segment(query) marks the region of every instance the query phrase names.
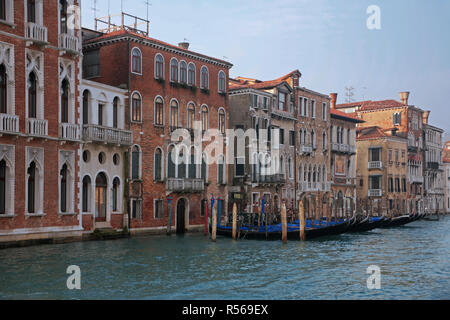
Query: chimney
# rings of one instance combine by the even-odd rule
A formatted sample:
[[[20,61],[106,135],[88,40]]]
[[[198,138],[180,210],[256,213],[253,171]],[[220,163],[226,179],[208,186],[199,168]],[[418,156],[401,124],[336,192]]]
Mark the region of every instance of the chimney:
[[[189,42],[185,42],[187,41],[183,42],[182,42],[178,44],[179,47],[183,49],[188,50],[189,48],[189,44],[190,46]]]
[[[410,92],[401,92],[399,93],[400,97],[400,100],[402,104],[407,105],[408,105],[408,101]]]
[[[331,109],[335,109],[336,106],[337,96],[339,94],[335,93],[330,93],[331,103]]]
[[[423,124],[429,125],[428,124],[429,116],[431,111],[424,111],[422,119],[423,120]]]

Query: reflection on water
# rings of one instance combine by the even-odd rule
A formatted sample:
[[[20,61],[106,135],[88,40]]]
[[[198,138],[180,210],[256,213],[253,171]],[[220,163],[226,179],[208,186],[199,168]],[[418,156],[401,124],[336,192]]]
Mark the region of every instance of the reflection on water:
[[[281,242],[235,241],[219,237],[217,243],[213,243],[202,235],[136,238],[113,241],[76,243],[59,245],[50,245],[0,250],[0,299],[241,299],[450,299],[450,217],[444,217],[440,222],[420,221],[397,229],[377,230],[361,234],[349,234],[306,242],[290,242],[284,246]],[[81,269],[81,291],[71,291],[66,288],[66,270],[69,265],[78,265]],[[368,290],[366,286],[367,277],[366,270],[369,265],[378,265],[382,271],[381,290]]]

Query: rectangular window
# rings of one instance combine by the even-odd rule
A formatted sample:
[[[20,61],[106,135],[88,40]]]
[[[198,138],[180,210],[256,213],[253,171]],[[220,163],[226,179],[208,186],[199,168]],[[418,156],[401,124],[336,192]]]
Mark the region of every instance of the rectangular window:
[[[142,200],[138,199],[133,199],[132,202],[132,219],[142,219]]]
[[[235,159],[235,176],[237,177],[241,177],[245,175],[245,158],[241,158],[237,157]]]
[[[304,116],[307,117],[308,115],[308,99],[306,98],[304,98],[304,108],[303,106],[304,112]]]
[[[279,110],[284,111],[285,111],[286,99],[286,94],[281,92],[279,94]]]
[[[284,130],[285,129],[281,128],[279,130],[280,134],[279,132],[280,136],[280,144],[283,145],[284,145]]]
[[[378,148],[372,148],[371,150],[370,148],[371,161],[381,161],[380,149]]]
[[[389,149],[388,152],[388,159],[389,163],[392,163],[392,149]]]
[[[100,76],[100,50],[91,50],[93,51],[88,51],[84,53],[83,60],[83,69],[84,77],[87,78],[91,78]]]
[[[28,0],[27,3],[27,21],[31,23],[36,23],[36,5],[35,0]]]
[[[406,184],[406,180],[404,177],[402,180],[402,192],[405,193],[406,193],[407,189]]]
[[[258,107],[258,97],[257,95],[253,95],[252,98],[253,98],[252,103],[253,107],[256,108]]]
[[[102,104],[98,104],[98,124],[99,126],[103,126],[104,125],[103,122],[103,115],[104,105]]]
[[[154,202],[154,209],[155,215],[154,213],[155,219],[162,219],[164,216],[164,207],[163,200],[159,199],[155,199]]]
[[[315,100],[312,100],[311,103],[311,117],[314,118],[316,117],[316,107]]]
[[[290,146],[295,146],[295,131],[290,131],[289,134]]]
[[[268,99],[269,98],[265,97],[263,99],[263,109],[266,110],[268,109]]]
[[[6,20],[6,1],[8,0],[1,0],[0,3],[0,19],[2,20]]]
[[[326,103],[323,103],[322,106],[322,112],[323,120],[326,121],[327,119],[327,107]]]

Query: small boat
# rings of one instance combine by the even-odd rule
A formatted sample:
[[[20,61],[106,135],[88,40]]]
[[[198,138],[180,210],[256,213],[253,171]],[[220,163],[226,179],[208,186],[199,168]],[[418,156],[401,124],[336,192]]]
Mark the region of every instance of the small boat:
[[[369,217],[363,220],[359,226],[355,227],[355,231],[349,231],[352,232],[366,232],[380,227],[385,221],[385,217],[383,216],[381,217]]]
[[[326,225],[326,221],[321,221],[315,220],[313,225],[313,221],[308,220],[306,224],[305,233],[307,240],[320,237],[342,234],[346,232],[349,226],[354,221],[350,220],[341,220],[329,222],[328,226]],[[238,235],[240,239],[257,240],[281,240],[282,236],[282,224],[277,225],[261,226],[262,227],[252,226],[243,226],[237,230]],[[287,236],[288,240],[300,240],[300,226],[297,221],[291,224],[287,224]],[[217,226],[217,235],[228,237],[232,237],[232,226]],[[212,229],[210,224],[210,230]]]
[[[360,218],[356,218],[354,223],[351,224],[348,229],[347,232],[352,233],[364,231],[368,227],[370,223],[370,218],[368,217],[366,217],[362,219]]]
[[[382,228],[388,228],[401,226],[411,222],[411,219],[409,215],[402,215],[404,216],[394,217],[389,218],[379,227]]]

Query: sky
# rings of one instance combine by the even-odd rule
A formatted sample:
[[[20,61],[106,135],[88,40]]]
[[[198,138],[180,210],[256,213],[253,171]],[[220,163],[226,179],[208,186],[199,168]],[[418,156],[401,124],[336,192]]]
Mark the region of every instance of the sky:
[[[234,66],[230,71],[230,77],[242,76],[266,80],[274,79],[297,69],[302,73],[300,85],[325,94],[338,92],[338,103],[346,103],[346,87],[354,87],[354,101],[369,100],[399,99],[398,92],[411,91],[409,103],[426,110],[431,110],[430,123],[450,133],[450,107],[448,95],[450,95],[450,0],[280,0],[275,1],[259,0],[148,0],[151,4],[148,8],[148,17],[150,21],[150,36],[175,45],[187,38],[191,50],[231,62]],[[120,13],[121,0],[97,0],[97,17]],[[143,18],[147,17],[146,0],[122,0],[124,11]],[[94,29],[94,0],[82,0],[82,26]],[[371,5],[377,5],[380,9],[381,30],[369,30],[366,23],[370,15],[366,9]]]

